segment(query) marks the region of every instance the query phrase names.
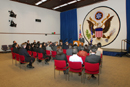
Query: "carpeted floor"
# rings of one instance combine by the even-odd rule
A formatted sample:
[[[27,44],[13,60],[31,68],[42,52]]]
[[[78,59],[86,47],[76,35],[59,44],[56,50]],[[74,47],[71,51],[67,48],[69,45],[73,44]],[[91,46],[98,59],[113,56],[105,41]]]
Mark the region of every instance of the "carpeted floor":
[[[56,79],[54,79],[54,62],[52,61],[49,62],[49,65],[36,64],[38,63],[36,61],[33,65],[36,67],[33,69],[27,69],[25,72],[24,68],[21,69],[17,66],[14,65],[16,64],[12,64],[11,53],[3,53],[1,54],[0,55],[0,87],[125,87],[130,87],[130,66],[130,58],[126,57],[119,57],[103,56],[103,66],[101,70],[102,71],[100,75],[100,82],[99,86],[98,85],[98,81],[93,79],[87,80],[86,78],[85,84],[81,83],[81,79],[79,75],[78,77],[78,74],[73,74],[73,77],[70,77],[70,81],[66,81],[63,72],[60,72],[60,76],[58,71],[56,71]]]

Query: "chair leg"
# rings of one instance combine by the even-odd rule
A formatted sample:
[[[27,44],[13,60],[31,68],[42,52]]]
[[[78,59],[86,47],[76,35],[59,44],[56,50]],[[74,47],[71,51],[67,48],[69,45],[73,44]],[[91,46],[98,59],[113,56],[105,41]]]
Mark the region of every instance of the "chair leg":
[[[98,73],[98,86],[99,84],[99,77],[100,75]]]
[[[54,67],[54,80],[55,78],[55,65]]]

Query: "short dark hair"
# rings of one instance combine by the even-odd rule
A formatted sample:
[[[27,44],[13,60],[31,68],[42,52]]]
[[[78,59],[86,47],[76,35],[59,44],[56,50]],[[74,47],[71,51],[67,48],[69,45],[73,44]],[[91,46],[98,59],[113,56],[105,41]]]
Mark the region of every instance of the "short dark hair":
[[[77,49],[73,49],[72,54],[77,54],[78,50]]]
[[[59,55],[63,54],[63,50],[61,46],[58,46],[57,49],[57,55]]]
[[[97,46],[99,48],[101,48],[102,44],[101,46],[101,43],[98,43]]]
[[[92,45],[90,50],[95,53],[96,53],[97,49],[97,48],[94,44],[93,47]]]

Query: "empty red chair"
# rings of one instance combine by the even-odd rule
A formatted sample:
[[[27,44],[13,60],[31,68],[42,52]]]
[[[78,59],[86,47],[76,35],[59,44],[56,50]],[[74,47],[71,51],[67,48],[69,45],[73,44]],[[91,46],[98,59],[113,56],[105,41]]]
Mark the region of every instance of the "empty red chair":
[[[85,71],[84,76],[85,78],[85,75],[86,73],[91,74],[98,74],[98,86],[99,84],[99,63],[91,63],[85,62]],[[84,83],[85,83],[85,79],[84,79]]]
[[[46,50],[46,55],[51,56],[51,51],[50,50]]]
[[[31,52],[33,53],[33,57],[36,58],[37,58],[37,52],[33,52],[35,51]]]
[[[72,72],[77,73],[82,73],[83,68],[81,62],[69,62],[69,72],[71,72],[74,73]],[[82,81],[82,75],[81,77],[81,83]]]
[[[69,63],[69,59],[70,55],[66,55],[68,63]]]
[[[28,63],[26,62],[25,61],[25,57],[23,55],[19,55],[20,67],[21,70],[21,62],[23,66],[24,65],[26,64],[24,63]],[[25,66],[25,70],[26,70],[26,66]]]
[[[55,51],[51,51],[52,53],[52,57],[55,58],[57,54],[57,52]]]
[[[66,61],[64,60],[54,60],[54,79],[55,77],[55,70],[59,70],[59,75],[60,73],[60,71],[64,71],[68,69],[68,67],[66,65]],[[67,73],[66,75],[66,81],[67,79]]]
[[[63,49],[63,53],[66,54],[66,49]]]
[[[32,51],[27,51],[30,56],[32,56]]]

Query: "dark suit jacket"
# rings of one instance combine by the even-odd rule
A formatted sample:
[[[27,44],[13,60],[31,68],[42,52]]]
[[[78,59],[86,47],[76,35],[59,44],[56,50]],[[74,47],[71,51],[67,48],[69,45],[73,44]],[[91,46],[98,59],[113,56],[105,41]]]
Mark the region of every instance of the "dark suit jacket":
[[[66,51],[66,55],[72,55],[73,49],[67,49]]]
[[[65,44],[63,47],[63,49],[68,49],[69,47],[70,46]]]
[[[85,62],[92,63],[99,63],[99,65],[101,60],[100,56],[94,55],[96,54],[91,54],[91,55],[86,57]]]
[[[30,43],[27,43],[26,49],[29,50]]]
[[[46,56],[46,53],[43,48],[38,48],[37,51],[38,53],[42,53],[43,54],[43,58],[47,57]]]
[[[54,46],[52,50],[55,51],[57,50],[57,46]]]
[[[84,38],[80,38],[79,41],[84,43],[84,41],[85,43]]]
[[[22,48],[19,50],[19,55],[24,55],[26,61],[26,58],[30,57],[30,56],[27,51],[26,49]]]
[[[61,54],[63,55],[56,55],[55,59],[58,60],[65,60],[67,64],[67,59],[65,54]]]
[[[18,48],[14,47],[13,50],[13,52],[18,54],[19,52]]]

